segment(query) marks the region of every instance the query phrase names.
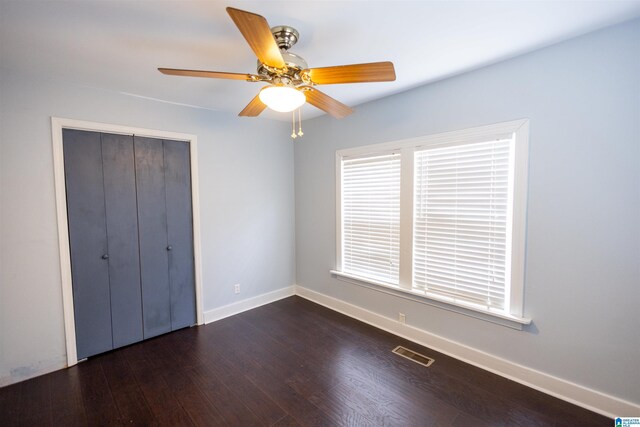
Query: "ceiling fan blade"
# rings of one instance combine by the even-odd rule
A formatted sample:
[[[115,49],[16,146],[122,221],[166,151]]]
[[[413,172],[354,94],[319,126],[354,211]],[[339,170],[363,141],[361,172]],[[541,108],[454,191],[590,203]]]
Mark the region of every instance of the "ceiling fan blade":
[[[324,111],[336,118],[340,119],[350,115],[353,111],[351,108],[341,103],[333,98],[314,88],[309,88],[304,92],[307,102]]]
[[[222,72],[213,71],[191,70],[178,69],[162,68],[157,68],[160,72],[167,75],[186,76],[194,77],[215,78],[250,81],[254,81],[251,74],[236,73]]]
[[[314,84],[331,84],[354,83],[371,82],[394,81],[396,78],[393,62],[377,62],[373,63],[357,64],[307,69],[303,70]]]
[[[271,67],[280,68],[285,68],[285,63],[275,39],[265,18],[259,15],[227,6],[226,10],[240,31],[243,35],[253,51],[261,62]]]
[[[239,114],[239,116],[254,117],[258,116],[267,106],[259,99],[259,95],[256,95],[250,102]]]

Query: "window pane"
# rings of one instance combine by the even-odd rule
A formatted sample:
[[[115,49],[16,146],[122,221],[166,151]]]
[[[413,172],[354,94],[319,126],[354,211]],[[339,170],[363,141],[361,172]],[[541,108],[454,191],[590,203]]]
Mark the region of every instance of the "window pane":
[[[400,154],[342,160],[342,240],[343,244],[342,253],[343,271],[364,277],[393,284],[398,284],[400,216]]]
[[[413,290],[430,292],[455,299],[501,309],[505,308],[506,261],[510,259],[507,242],[509,222],[508,218],[510,198],[509,193],[510,162],[513,139],[493,141],[424,150],[415,152],[413,279]]]

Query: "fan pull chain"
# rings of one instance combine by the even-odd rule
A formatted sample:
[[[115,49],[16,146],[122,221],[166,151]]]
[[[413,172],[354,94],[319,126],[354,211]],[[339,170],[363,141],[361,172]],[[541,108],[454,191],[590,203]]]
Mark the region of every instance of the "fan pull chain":
[[[296,122],[295,124],[296,117],[296,113],[295,109],[292,113],[292,134],[290,135],[292,139],[296,139],[298,137],[302,137],[304,134],[302,127],[301,110],[299,107],[298,112],[298,131],[296,135]]]
[[[303,132],[302,129],[302,125],[301,112],[301,108],[299,108],[298,111],[298,116],[299,130],[297,135],[301,137],[305,134]]]
[[[292,131],[291,138],[293,139],[297,138],[297,136],[295,130],[295,109],[292,113]]]

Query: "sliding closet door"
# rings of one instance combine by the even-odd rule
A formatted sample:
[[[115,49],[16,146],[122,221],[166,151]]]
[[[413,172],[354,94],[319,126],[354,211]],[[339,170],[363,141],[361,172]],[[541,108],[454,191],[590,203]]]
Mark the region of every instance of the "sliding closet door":
[[[78,359],[113,349],[112,337],[108,255],[101,142],[100,133],[64,129],[63,134],[63,145],[67,199],[67,204],[73,287],[74,310]]]
[[[171,331],[171,311],[168,256],[169,247],[167,233],[166,198],[164,176],[164,155],[161,141],[134,136],[138,211],[140,259],[143,309],[144,338],[148,338]]]
[[[169,252],[169,269],[171,293],[171,325],[173,330],[196,324],[195,302],[193,238],[191,188],[189,144],[185,142],[164,140],[164,149],[168,243],[171,248]]]
[[[112,318],[113,347],[118,348],[143,339],[143,331],[138,233],[136,187],[133,136],[127,135],[102,134],[102,151],[107,231],[109,251],[109,270]]]

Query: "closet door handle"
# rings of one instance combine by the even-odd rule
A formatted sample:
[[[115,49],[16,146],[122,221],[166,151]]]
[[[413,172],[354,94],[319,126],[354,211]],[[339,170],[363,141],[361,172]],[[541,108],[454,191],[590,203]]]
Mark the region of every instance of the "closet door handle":
[[[107,260],[109,257],[109,255],[107,254],[103,254],[101,258],[104,260]]]
[[[172,246],[170,245],[168,245],[166,249],[167,251],[171,251],[172,250]]]

